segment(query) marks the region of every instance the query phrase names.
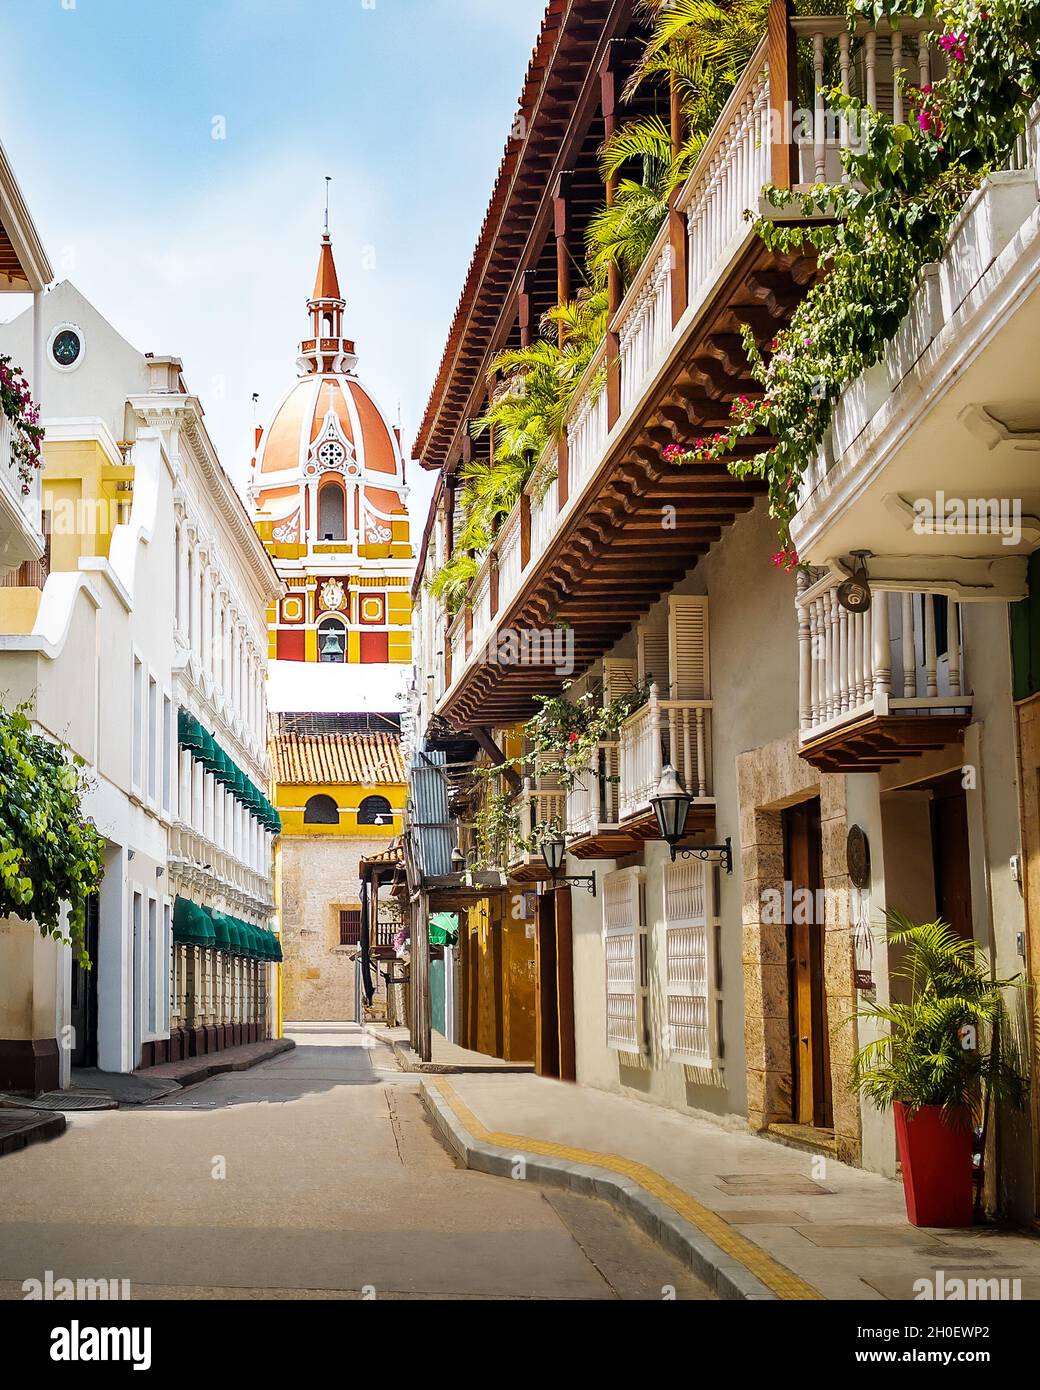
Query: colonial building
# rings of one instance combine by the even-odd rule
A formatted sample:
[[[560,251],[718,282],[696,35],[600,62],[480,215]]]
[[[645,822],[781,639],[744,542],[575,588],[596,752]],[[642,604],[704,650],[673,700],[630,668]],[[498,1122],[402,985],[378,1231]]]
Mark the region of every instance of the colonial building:
[[[382,715],[298,714],[272,715],[271,752],[275,800],[284,826],[276,857],[276,881],[284,941],[285,964],[282,973],[282,1010],[285,1020],[341,1021],[354,1019],[357,987],[356,963],[361,942],[360,863],[386,849],[392,837],[400,834],[407,788],[396,721]]]
[[[356,960],[360,941],[359,861],[385,848],[400,828],[406,789],[399,748],[401,701],[411,656],[411,579],[414,563],[410,541],[405,460],[399,434],[359,380],[354,343],[345,336],[343,299],[326,224],[312,296],[307,302],[308,328],[297,354],[297,377],[256,439],[251,488],[256,529],[286,589],[267,611],[274,797],[286,831],[278,850],[277,886],[286,959],[281,1012],[289,1020],[352,1020],[358,988]]]
[[[0,594],[0,684],[10,702],[30,701],[37,724],[84,760],[90,785],[84,807],[107,842],[105,880],[88,913],[86,944],[93,967],[86,971],[55,940],[40,941],[33,924],[4,924],[0,990],[15,982],[33,1021],[32,1068],[5,1072],[4,1084],[37,1091],[67,1080],[72,1064],[119,1072],[270,1035],[277,942],[272,935],[272,843],[279,821],[266,797],[265,612],[281,585],[207,433],[201,403],[187,388],[178,359],[137,351],[66,281],[47,292],[39,306],[0,328],[0,351],[31,361],[33,337],[44,345],[40,382],[46,438],[42,490],[42,553],[8,573]]]
[[[462,971],[463,1019],[480,1020],[510,988],[508,923],[523,919],[534,896],[535,1060],[540,1071],[752,1129],[890,1175],[896,1170],[893,1122],[850,1088],[851,1054],[872,1035],[855,1011],[891,991],[883,909],[898,908],[920,922],[941,915],[981,945],[1002,977],[1036,965],[1036,912],[1023,910],[1036,899],[1036,623],[1016,602],[1028,593],[1025,555],[1034,550],[1037,359],[1025,346],[1036,325],[1037,149],[1035,118],[1012,171],[996,174],[966,206],[887,358],[846,390],[794,524],[798,572],[771,564],[777,536],[759,481],[712,461],[676,463],[665,450],[730,427],[734,403],[760,395],[740,339],[745,326],[766,353],[820,273],[812,251],[770,251],[748,223],[766,184],[795,189],[839,172],[840,122],[799,144],[778,116],[789,106],[823,110],[828,63],[848,90],[902,120],[904,98],[892,68],[910,65],[924,86],[943,66],[926,21],[858,23],[852,50],[843,16],[803,15],[774,0],[767,28],[638,270],[608,280],[608,331],[569,401],[563,434],[550,442],[479,564],[461,605],[449,609],[428,591],[461,534],[460,477],[496,388],[488,368],[499,350],[529,343],[540,313],[574,294],[590,216],[617,192],[602,183],[598,152],[623,115],[617,101],[643,50],[638,11],[631,3],[551,2],[415,450],[439,475],[416,575],[415,742],[423,757],[454,767],[454,840],[470,872],[415,874],[413,892],[486,894],[471,909],[471,934],[487,941],[488,971]],[[609,703],[628,691],[636,703],[573,779],[526,747],[519,776],[501,765],[541,694]],[[1040,1184],[1032,1126],[998,1116],[986,1200],[1018,1215],[1034,1216]],[[1025,513],[1018,532],[915,527],[914,498],[952,496],[966,507],[981,469],[992,491]],[[473,781],[465,762],[494,769],[499,793],[513,798],[494,875],[472,873],[485,777]],[[670,766],[691,800],[686,834],[674,858],[649,802]],[[503,660],[510,636],[565,634],[545,658]],[[867,614],[847,611],[837,589],[863,562],[873,602]],[[529,832],[549,843],[558,828],[567,852],[554,877]],[[657,91],[677,149],[683,136],[681,103]],[[501,1055],[501,1040],[474,1022],[463,1042]],[[774,442],[762,435],[737,447],[746,456]]]

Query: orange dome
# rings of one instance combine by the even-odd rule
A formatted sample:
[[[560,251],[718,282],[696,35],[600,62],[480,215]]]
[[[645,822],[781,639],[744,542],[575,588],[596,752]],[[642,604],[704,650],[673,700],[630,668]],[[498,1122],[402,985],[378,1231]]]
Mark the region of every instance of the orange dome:
[[[315,374],[299,378],[284,396],[259,441],[254,466],[254,486],[267,487],[299,480],[331,468],[362,481],[370,474],[383,474],[389,487],[403,482],[402,458],[395,434],[379,407],[356,378],[346,374]]]

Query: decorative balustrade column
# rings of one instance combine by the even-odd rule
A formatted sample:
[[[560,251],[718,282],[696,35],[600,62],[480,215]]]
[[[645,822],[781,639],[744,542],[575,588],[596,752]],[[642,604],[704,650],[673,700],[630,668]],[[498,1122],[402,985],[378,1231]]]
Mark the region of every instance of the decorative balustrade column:
[[[803,570],[799,569],[796,578],[796,600],[798,620],[799,664],[799,726],[802,731],[808,730],[812,723],[812,646],[811,623],[808,607],[804,601],[803,596],[809,585],[808,577]]]
[[[889,615],[889,595],[883,591],[875,594],[873,606],[873,693],[876,705],[880,699],[885,704],[891,692],[892,662]]]

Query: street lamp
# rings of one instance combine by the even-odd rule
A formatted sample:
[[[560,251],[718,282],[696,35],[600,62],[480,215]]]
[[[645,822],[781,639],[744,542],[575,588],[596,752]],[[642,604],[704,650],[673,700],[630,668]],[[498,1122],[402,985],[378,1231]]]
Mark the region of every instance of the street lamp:
[[[595,875],[583,876],[569,876],[560,872],[564,865],[566,853],[566,840],[562,833],[549,831],[541,840],[541,853],[554,888],[559,883],[568,883],[582,884],[592,896],[596,898],[596,882]]]
[[[710,861],[716,854],[728,873],[732,875],[732,840],[728,836],[722,845],[702,846],[679,850],[678,845],[685,833],[687,817],[693,799],[682,785],[673,767],[669,764],[662,769],[662,775],[655,793],[649,800],[654,812],[661,838],[668,844],[671,861],[675,862],[678,856]]]

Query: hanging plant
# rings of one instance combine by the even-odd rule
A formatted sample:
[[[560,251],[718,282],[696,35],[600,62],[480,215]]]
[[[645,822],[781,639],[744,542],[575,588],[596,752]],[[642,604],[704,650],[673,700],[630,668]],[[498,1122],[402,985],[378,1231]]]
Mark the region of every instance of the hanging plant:
[[[83,932],[87,900],[100,886],[104,871],[105,840],[82,811],[82,797],[87,788],[83,774],[85,763],[59,744],[33,731],[26,705],[8,712],[0,708],[0,915],[35,921],[43,935],[71,943],[78,958],[85,960]],[[61,919],[67,907],[67,937]]]
[[[644,683],[603,704],[601,687],[590,688],[573,701],[565,693],[555,697],[538,696],[539,710],[524,726],[524,734],[537,760],[544,762],[552,761],[564,789],[569,791],[589,773],[599,744],[617,737],[623,722],[649,699],[649,683]],[[569,682],[564,685],[564,693],[572,687]]]
[[[475,867],[483,869],[492,868],[504,868],[508,860],[510,846],[517,844],[521,837],[520,809],[513,793],[494,791],[490,787],[474,817]]]
[[[40,411],[38,404],[33,400],[28,383],[21,369],[13,365],[10,355],[0,354],[0,413],[10,421],[12,427],[11,454],[17,463],[22,494],[30,495],[34,474],[42,465],[42,445],[45,431],[39,423]]]

